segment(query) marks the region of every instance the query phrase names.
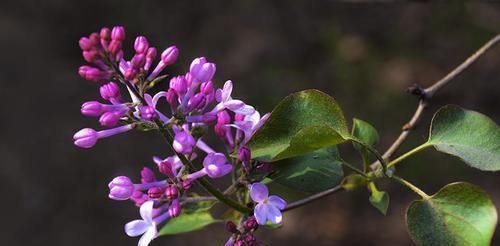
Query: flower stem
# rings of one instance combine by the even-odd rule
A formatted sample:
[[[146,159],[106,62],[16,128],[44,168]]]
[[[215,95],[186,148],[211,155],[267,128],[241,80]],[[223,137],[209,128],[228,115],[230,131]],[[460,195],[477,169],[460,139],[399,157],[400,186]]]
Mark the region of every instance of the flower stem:
[[[419,195],[424,199],[430,199],[430,196],[428,195],[417,187],[404,179],[399,177],[395,175],[393,175],[392,178],[405,186],[406,186],[413,191]]]
[[[367,150],[373,154],[381,164],[383,169],[383,173],[387,176],[387,163],[384,158],[380,155],[380,153],[371,146],[355,138],[350,138],[350,140],[361,145],[362,146]]]
[[[388,163],[387,167],[389,168],[396,165],[398,163],[410,156],[426,148],[431,146],[431,144],[427,143],[425,143],[415,148],[400,156],[392,161]]]

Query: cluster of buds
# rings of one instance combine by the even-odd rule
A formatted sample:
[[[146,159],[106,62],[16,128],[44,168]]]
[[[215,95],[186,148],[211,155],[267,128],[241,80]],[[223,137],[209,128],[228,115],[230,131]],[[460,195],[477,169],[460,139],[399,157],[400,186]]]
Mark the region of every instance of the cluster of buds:
[[[116,200],[131,200],[139,207],[141,220],[135,220],[125,225],[126,234],[133,237],[142,235],[138,245],[148,245],[157,235],[157,226],[170,218],[180,216],[182,209],[181,205],[188,201],[188,192],[194,182],[198,179],[207,177],[213,179],[225,176],[239,164],[243,167],[240,173],[245,174],[262,168],[263,164],[251,160],[250,149],[245,146],[250,138],[269,116],[269,114],[262,115],[253,107],[232,97],[233,82],[226,81],[222,88],[216,89],[213,82],[216,65],[203,57],[193,59],[187,73],[170,78],[168,89],[152,95],[147,93],[150,88],[165,78],[159,74],[178,59],[179,51],[175,46],[170,46],[163,51],[157,65],[153,67],[157,54],[157,48],[151,47],[145,36],[138,36],[134,43],[134,54],[130,60],[126,60],[122,48],[125,37],[124,27],[115,27],[111,29],[103,27],[100,32],[81,38],[79,43],[85,60],[88,64],[80,67],[79,74],[85,79],[102,83],[98,91],[105,103],[94,101],[82,103],[81,112],[84,116],[99,117],[99,124],[106,129],[98,131],[87,127],[74,134],[74,144],[83,148],[92,148],[99,139],[149,126],[153,129],[165,128],[174,135],[172,146],[176,153],[166,158],[153,157],[155,169],[144,167],[140,173],[140,182],[134,183],[130,178],[123,176],[116,177],[109,184],[109,198]],[[247,220],[239,233],[233,232],[234,245],[255,245],[256,240],[252,233],[258,224],[273,223],[281,223],[281,210],[287,205],[283,200],[275,196],[268,196],[266,187],[258,182],[248,187],[252,199],[256,204],[254,216]],[[211,127],[225,145],[225,152],[218,152],[203,141],[204,133]],[[203,168],[199,170],[191,170],[181,159],[191,161],[202,159]],[[170,112],[160,111],[156,106],[161,103],[167,103]],[[158,180],[154,169],[164,177]],[[227,158],[228,154],[240,158]]]
[[[225,246],[257,246],[266,245],[261,242],[257,240],[255,236],[253,235],[254,231],[258,229],[258,224],[254,216],[250,216],[245,220],[242,221],[238,227],[233,221],[227,221],[225,225],[228,232],[232,233],[231,237],[228,240],[225,244]]]

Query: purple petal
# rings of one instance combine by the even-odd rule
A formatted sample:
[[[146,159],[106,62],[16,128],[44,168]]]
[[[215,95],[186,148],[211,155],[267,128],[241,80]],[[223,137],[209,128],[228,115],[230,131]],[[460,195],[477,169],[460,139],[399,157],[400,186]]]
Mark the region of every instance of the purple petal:
[[[147,222],[150,223],[152,223],[153,219],[152,217],[153,213],[153,209],[154,201],[150,200],[141,205],[140,210],[140,214],[142,219]]]
[[[127,235],[131,237],[135,237],[140,235],[146,232],[146,231],[150,225],[146,222],[143,220],[135,220],[130,222],[125,225],[125,231]]]
[[[268,188],[264,184],[256,182],[258,183],[252,183],[250,190],[250,195],[253,201],[256,202],[261,202],[268,198]]]
[[[287,203],[285,200],[280,197],[274,195],[270,195],[268,199],[269,203],[270,204],[276,207],[280,210],[282,210],[286,207]]]
[[[271,223],[276,224],[280,224],[282,220],[282,216],[281,212],[278,208],[273,206],[273,205],[268,204],[267,209],[268,209],[267,214],[267,218],[270,222]]]
[[[149,245],[150,242],[156,237],[157,233],[156,226],[151,226],[143,235],[140,239],[138,243],[138,246],[145,246]]]
[[[256,205],[254,209],[254,215],[258,224],[263,225],[267,224],[266,223],[267,215],[268,211],[268,207],[269,205],[264,203],[260,203]]]

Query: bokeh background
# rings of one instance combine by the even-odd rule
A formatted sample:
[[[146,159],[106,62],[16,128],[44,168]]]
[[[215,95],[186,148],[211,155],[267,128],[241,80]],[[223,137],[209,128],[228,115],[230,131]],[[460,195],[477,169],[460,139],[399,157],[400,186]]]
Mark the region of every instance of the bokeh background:
[[[105,26],[122,25],[127,28],[129,48],[135,35],[146,35],[152,44],[160,48],[175,44],[181,49],[181,57],[170,73],[184,73],[193,58],[203,55],[217,62],[216,84],[220,86],[227,79],[234,80],[236,96],[254,105],[263,112],[270,111],[277,102],[289,93],[308,88],[316,88],[331,94],[342,105],[348,118],[357,117],[373,123],[382,135],[378,148],[384,150],[395,138],[416,107],[416,99],[405,92],[408,86],[416,82],[426,86],[443,76],[489,39],[500,32],[500,5],[493,2],[450,1],[446,4],[414,3],[379,3],[375,4],[337,3],[333,1],[118,1],[96,1],[33,0],[29,1],[0,1],[0,77],[2,102],[6,104],[0,117],[0,141],[2,201],[2,245],[135,245],[137,241],[124,235],[123,224],[138,217],[137,209],[130,203],[107,200],[107,181],[120,174],[136,177],[142,165],[152,166],[151,155],[168,155],[160,138],[154,133],[132,133],[101,141],[91,150],[78,149],[72,145],[72,133],[84,127],[98,127],[96,120],[80,116],[79,109],[82,102],[98,98],[97,85],[79,78],[76,71],[83,61],[77,42],[80,37]],[[411,245],[404,223],[406,206],[417,196],[395,183],[382,185],[392,195],[389,214],[384,217],[369,204],[367,191],[340,193],[287,213],[284,228],[274,231],[259,230],[258,237],[273,245]],[[489,52],[436,96],[418,128],[403,146],[403,151],[424,141],[431,114],[441,106],[451,103],[482,112],[500,122],[500,46]],[[468,181],[482,186],[500,208],[500,174],[480,172],[468,167],[459,160],[431,150],[411,158],[398,168],[401,174],[430,194],[452,181]],[[228,236],[219,223],[196,233],[160,238],[151,245],[221,245]],[[500,233],[498,228],[492,245],[500,245]],[[347,160],[357,160],[345,146]]]

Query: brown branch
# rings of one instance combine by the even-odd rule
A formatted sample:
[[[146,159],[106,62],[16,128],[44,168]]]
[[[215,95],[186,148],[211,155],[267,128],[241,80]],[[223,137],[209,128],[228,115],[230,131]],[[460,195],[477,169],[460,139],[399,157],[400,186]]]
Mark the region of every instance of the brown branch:
[[[404,125],[401,133],[398,137],[386,151],[383,155],[383,158],[387,160],[395,153],[406,139],[410,133],[416,126],[420,120],[421,117],[430,100],[435,94],[437,92],[465,70],[479,58],[483,54],[500,41],[500,35],[497,35],[485,44],[462,63],[441,79],[435,82],[430,86],[426,88],[421,88],[417,85],[409,88],[409,92],[420,97],[420,99],[416,110],[409,122]],[[381,164],[377,161],[371,165],[371,169],[375,169]]]
[[[282,210],[284,212],[304,205],[324,197],[338,192],[344,189],[342,187],[341,185],[338,185],[334,187],[329,189],[315,194],[300,200],[296,201],[292,203],[288,204],[286,208]]]

